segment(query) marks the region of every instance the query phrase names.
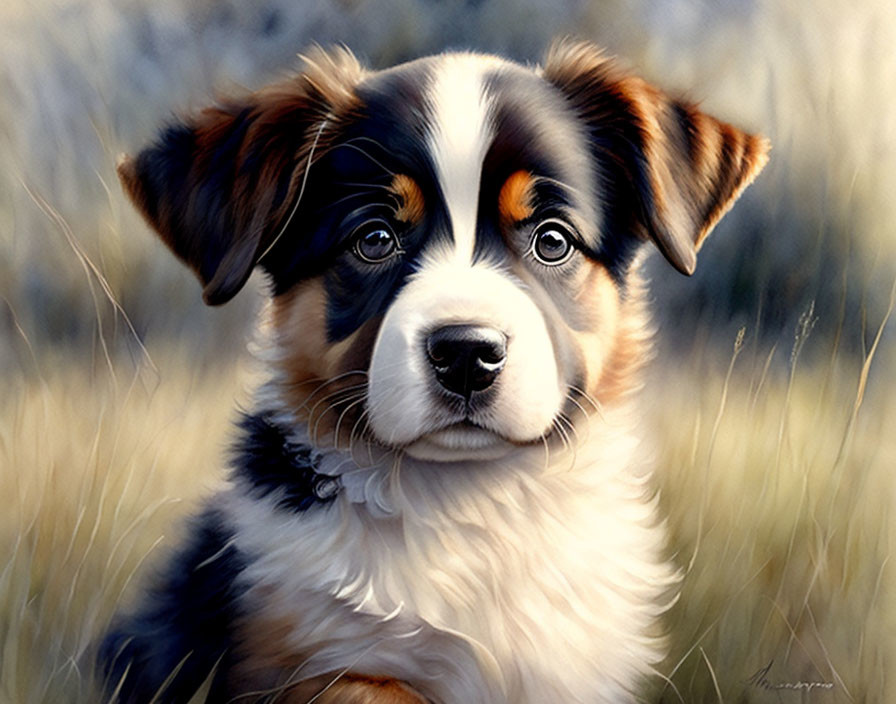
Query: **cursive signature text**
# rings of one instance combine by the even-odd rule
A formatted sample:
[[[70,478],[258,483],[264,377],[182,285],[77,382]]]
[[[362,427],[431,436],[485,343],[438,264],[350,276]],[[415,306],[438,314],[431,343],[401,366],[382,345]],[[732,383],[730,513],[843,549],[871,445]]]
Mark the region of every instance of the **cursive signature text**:
[[[805,682],[801,681],[793,682],[780,682],[776,683],[772,682],[768,679],[768,674],[775,660],[771,660],[767,665],[756,672],[747,681],[747,683],[764,690],[801,690],[810,691],[814,689],[833,689],[834,684],[829,682]]]

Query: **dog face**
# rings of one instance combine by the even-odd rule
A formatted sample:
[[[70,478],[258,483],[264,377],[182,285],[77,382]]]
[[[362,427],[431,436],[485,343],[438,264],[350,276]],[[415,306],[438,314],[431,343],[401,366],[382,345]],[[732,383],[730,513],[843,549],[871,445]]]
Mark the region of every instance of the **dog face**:
[[[643,245],[651,240],[678,271],[692,273],[701,241],[766,162],[767,143],[720,122],[624,73],[588,44],[560,44],[549,53],[543,68],[532,69],[488,56],[452,53],[423,59],[380,72],[365,72],[347,52],[314,55],[301,75],[168,128],[157,143],[120,165],[119,172],[129,194],[170,248],[197,272],[209,304],[224,303],[239,290],[257,263],[268,273],[272,296],[268,318],[282,399],[321,444],[362,436],[420,458],[438,460],[485,458],[565,432],[576,413],[587,415],[626,392],[643,356],[644,324],[637,265]]]

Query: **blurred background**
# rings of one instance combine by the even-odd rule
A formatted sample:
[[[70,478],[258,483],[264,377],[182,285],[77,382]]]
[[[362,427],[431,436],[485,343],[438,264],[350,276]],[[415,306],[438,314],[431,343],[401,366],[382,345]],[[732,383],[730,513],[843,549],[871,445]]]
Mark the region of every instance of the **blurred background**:
[[[896,580],[890,559],[896,540],[892,507],[896,483],[896,325],[889,320],[896,283],[896,4],[885,0],[660,0],[257,0],[7,0],[0,9],[0,490],[8,506],[0,520],[0,702],[90,701],[89,646],[118,604],[127,602],[157,553],[176,540],[179,518],[220,478],[233,404],[247,399],[246,343],[260,298],[258,280],[223,309],[206,308],[193,277],[153,238],[122,196],[113,170],[117,153],[137,150],[173,114],[194,110],[238,86],[254,88],[299,66],[296,54],[312,44],[344,43],[374,68],[449,48],[496,52],[524,62],[538,62],[553,36],[570,35],[593,40],[666,91],[700,102],[705,111],[772,139],[772,162],[705,244],[694,277],[680,277],[657,256],[648,263],[660,351],[645,389],[662,503],[669,517],[673,554],[685,574],[682,597],[667,620],[672,653],[661,669],[650,701],[896,702]],[[749,678],[771,662],[768,681],[830,683],[807,692],[758,688]]]

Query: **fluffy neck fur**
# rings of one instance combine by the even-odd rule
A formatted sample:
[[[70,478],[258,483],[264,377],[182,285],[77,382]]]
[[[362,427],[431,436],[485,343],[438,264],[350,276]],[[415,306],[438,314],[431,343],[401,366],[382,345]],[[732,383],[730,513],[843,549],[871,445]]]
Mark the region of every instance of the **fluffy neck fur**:
[[[674,575],[662,559],[663,535],[656,525],[655,502],[645,474],[631,462],[636,447],[630,433],[601,424],[575,451],[554,452],[549,463],[528,450],[482,467],[394,461],[358,468],[342,450],[321,452],[315,471],[338,476],[344,490],[325,509],[298,515],[278,508],[276,497],[252,500],[234,494],[229,506],[241,552],[256,556],[244,573],[250,611],[261,619],[259,641],[270,640],[271,624],[294,624],[276,644],[276,652],[293,652],[308,677],[348,668],[406,679],[435,702],[624,701],[663,652],[655,621],[666,607]],[[249,650],[257,653],[261,647],[249,637]],[[297,427],[294,440],[301,441],[304,430]]]

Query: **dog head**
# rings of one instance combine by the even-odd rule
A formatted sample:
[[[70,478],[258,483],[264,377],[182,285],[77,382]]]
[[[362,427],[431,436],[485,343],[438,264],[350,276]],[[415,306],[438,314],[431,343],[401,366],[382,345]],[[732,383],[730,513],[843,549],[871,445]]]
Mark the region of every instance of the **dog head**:
[[[283,397],[297,418],[335,441],[362,432],[378,444],[424,458],[445,460],[496,455],[515,445],[538,442],[561,427],[574,408],[587,415],[626,391],[643,355],[643,323],[637,266],[641,250],[651,241],[677,270],[690,275],[703,239],[766,163],[767,142],[719,121],[625,73],[590,45],[563,43],[550,50],[543,67],[531,68],[476,53],[440,55],[369,73],[347,51],[314,54],[300,74],[264,90],[214,107],[166,129],[156,143],[118,166],[125,189],[161,238],[198,275],[206,302],[221,305],[237,293],[257,264],[267,273],[272,297],[269,316]]]

